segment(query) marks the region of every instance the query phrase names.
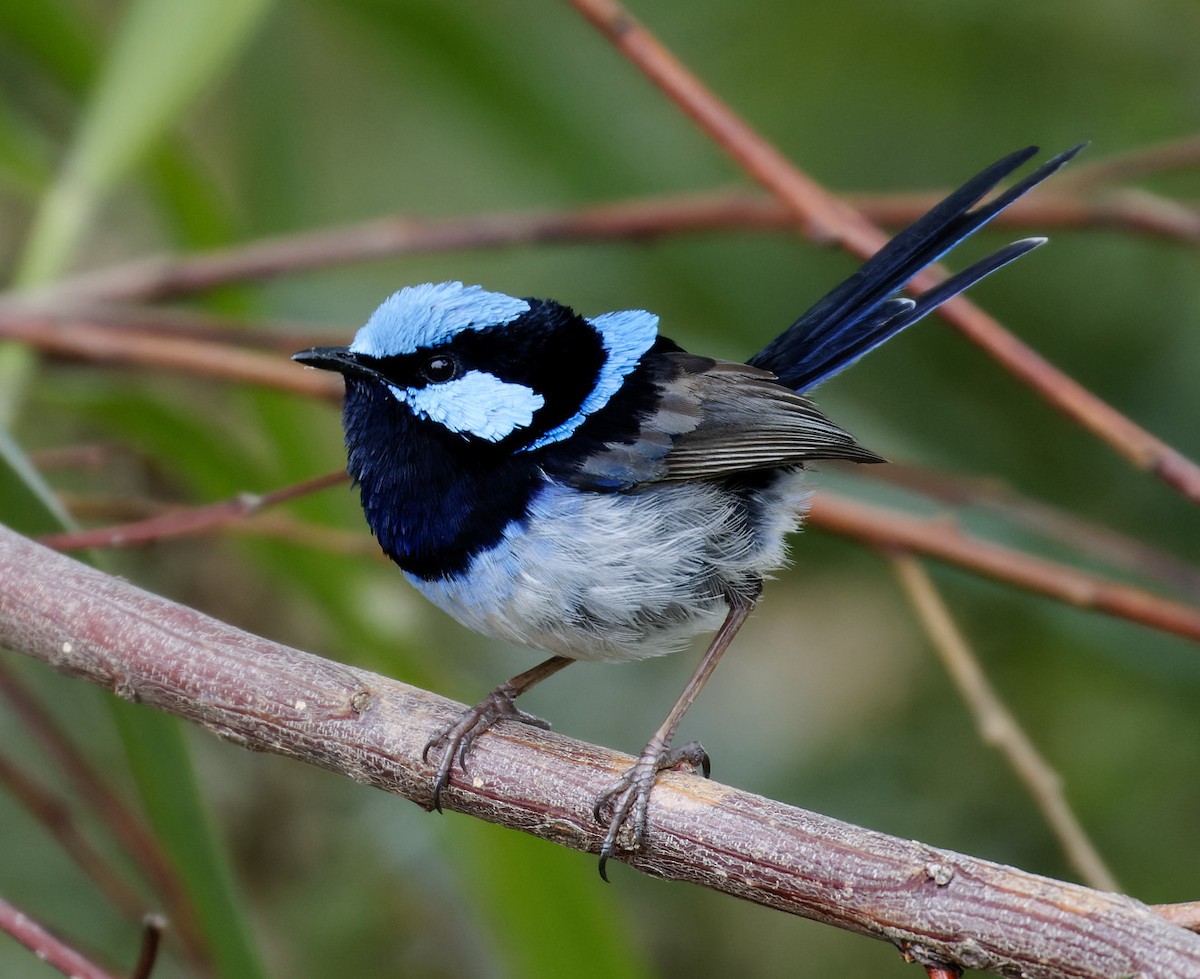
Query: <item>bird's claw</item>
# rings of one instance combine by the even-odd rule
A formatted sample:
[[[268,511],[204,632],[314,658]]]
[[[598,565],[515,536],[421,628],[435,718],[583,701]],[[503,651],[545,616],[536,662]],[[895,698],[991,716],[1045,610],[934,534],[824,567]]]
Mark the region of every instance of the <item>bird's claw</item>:
[[[693,771],[699,769],[707,779],[711,770],[710,757],[699,742],[693,741],[674,749],[661,748],[652,741],[634,765],[609,786],[597,799],[593,809],[593,815],[597,823],[607,827],[599,852],[599,874],[607,883],[606,864],[616,853],[622,832],[627,830],[628,840],[625,849],[636,850],[642,846],[647,828],[649,800],[659,772],[686,765]]]
[[[498,721],[505,718],[512,719],[533,727],[549,730],[550,724],[546,720],[522,710],[515,705],[512,694],[502,685],[490,693],[485,699],[462,715],[458,721],[437,733],[427,741],[422,752],[422,762],[428,762],[431,750],[443,744],[433,782],[433,808],[441,813],[441,794],[449,783],[455,760],[461,770],[466,773],[466,757],[476,738],[488,730]]]

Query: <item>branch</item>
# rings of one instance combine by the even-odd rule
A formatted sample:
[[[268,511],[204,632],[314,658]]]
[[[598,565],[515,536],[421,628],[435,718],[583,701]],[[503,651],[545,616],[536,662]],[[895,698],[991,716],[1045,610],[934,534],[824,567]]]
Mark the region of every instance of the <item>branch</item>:
[[[700,128],[750,176],[788,207],[809,236],[819,241],[833,241],[860,258],[866,259],[886,244],[886,236],[850,206],[825,190],[719,99],[616,0],[569,0],[611,43],[698,124]],[[1151,472],[1194,503],[1200,503],[1200,466],[1120,413],[1013,335],[991,316],[960,295],[938,307],[938,314],[988,354],[992,359],[1063,414],[1098,437],[1139,469]],[[912,279],[913,289],[928,289],[945,277],[932,266]]]
[[[991,225],[1035,229],[1041,233],[1058,229],[1075,230],[1097,228],[1117,229],[1192,245],[1200,245],[1200,208],[1136,188],[1111,190],[1086,195],[1064,192],[1060,182],[1050,188],[1040,189],[1035,196],[1019,199],[995,217]],[[844,199],[873,223],[888,226],[903,226],[917,219],[942,199],[946,193],[904,193],[865,195],[844,195]]]
[[[1179,926],[1195,932],[1200,932],[1200,902],[1186,902],[1188,903],[1156,905],[1151,909],[1156,913]]]
[[[956,508],[979,508],[998,515],[1017,526],[1104,564],[1156,581],[1190,597],[1192,601],[1200,601],[1200,568],[1162,549],[1135,537],[1019,493],[998,478],[959,474],[890,460],[889,465],[862,467],[855,473],[870,480],[904,488]]]
[[[765,226],[792,231],[794,218],[767,198],[742,192],[693,194],[622,201],[575,209],[515,211],[439,219],[400,215],[256,240],[245,244],[186,256],[158,255],[84,273],[62,280],[29,297],[39,305],[86,301],[149,301],[185,295],[239,282],[263,280],[286,274],[408,254],[504,247],[574,241],[626,240],[741,227]]]
[[[81,522],[100,523],[91,529],[40,537],[40,542],[56,550],[68,552],[89,548],[127,547],[149,544],[179,536],[217,531],[279,540],[323,553],[388,560],[373,537],[359,529],[344,529],[283,513],[264,511],[264,496],[241,494],[233,498],[234,506],[224,503],[195,507],[136,497],[102,497],[59,492],[58,497],[73,518]],[[339,482],[348,482],[348,476],[339,472]],[[200,520],[191,515],[198,510],[201,514]]]
[[[7,933],[34,953],[39,960],[43,961],[72,979],[117,979],[114,975],[86,958],[36,921],[15,908],[6,901],[0,898],[0,930]]]
[[[334,399],[340,398],[341,385],[310,371],[297,370],[295,363],[273,354],[239,348],[233,345],[183,337],[157,335],[136,330],[118,329],[80,314],[53,314],[12,305],[0,305],[0,337],[25,343],[49,354],[82,359],[96,363],[125,364],[186,372],[193,375],[261,385],[296,394]]]
[[[1161,597],[1150,592],[970,536],[946,519],[913,517],[895,510],[876,507],[827,493],[815,494],[807,522],[810,526],[868,543],[882,550],[924,554],[992,578],[1079,607],[1109,614],[1200,642],[1200,608]]]
[[[670,772],[659,779],[645,849],[620,857],[649,875],[687,881],[893,943],[923,965],[954,965],[1047,979],[1144,975],[1185,978],[1200,973],[1200,936],[1169,923],[1136,900],[1054,880],[856,827],[693,776]],[[431,770],[419,757],[429,736],[459,714],[461,706],[403,683],[313,656],[246,633],[107,576],[0,527],[0,643],[129,698],[191,720],[243,746],[293,757],[404,796],[427,808],[431,805]],[[577,849],[596,853],[602,836],[590,816],[595,797],[632,758],[521,724],[503,723],[474,747],[470,777],[457,774],[442,797],[445,806]]]
[[[4,755],[0,755],[0,782],[8,792],[45,830],[86,875],[91,879],[122,916],[134,918],[144,912],[144,902],[105,857],[88,840],[75,819],[67,802],[44,786]]]
[[[129,862],[140,869],[168,911],[187,954],[194,962],[207,966],[210,956],[191,899],[184,889],[169,858],[163,850],[158,839],[137,813],[128,806],[105,775],[97,771],[57,722],[54,716],[39,703],[5,664],[0,664],[0,692],[13,714],[32,735],[46,755],[71,782],[78,797],[118,843]],[[79,860],[77,848],[65,848]],[[81,862],[86,871],[93,872]]]
[[[224,248],[184,255],[157,255],[86,272],[56,282],[36,298],[59,309],[64,303],[153,301],[174,298],[228,285],[397,256],[543,244],[646,240],[670,236],[724,231],[795,232],[795,213],[779,199],[737,188],[619,200],[576,208],[499,212],[448,218],[428,218],[405,214],[264,238]],[[1200,244],[1200,212],[1195,207],[1138,189],[1116,190],[1087,195],[1063,192],[1059,176],[1058,185],[1017,201],[994,218],[992,225],[1036,230],[1110,228],[1193,245]],[[913,222],[946,196],[946,190],[920,193],[844,193],[841,198],[873,224],[899,228]]]
[[[1071,566],[963,534],[952,521],[916,517],[899,510],[870,506],[827,491],[815,493],[807,524],[884,550],[923,553],[974,572],[1076,606],[1119,617],[1200,642],[1200,608],[1159,596],[1146,590],[1075,569]],[[260,495],[243,493],[229,499],[197,507],[172,507],[129,522],[41,537],[41,543],[57,550],[76,550],[99,547],[129,547],[226,528],[232,525],[253,526],[250,520],[267,507],[304,494],[349,481],[346,473],[339,471]],[[346,537],[320,534],[312,542],[347,550],[351,547]]]
[[[349,482],[349,478],[342,470],[262,494],[242,493],[228,499],[200,507],[174,508],[127,524],[88,531],[68,531],[43,537],[41,543],[58,550],[76,550],[97,547],[126,547],[143,545],[172,537],[202,533],[250,518],[264,509],[331,486]]]
[[[1071,864],[1086,883],[1103,890],[1118,891],[1119,886],[1063,794],[1061,779],[1040,753],[991,685],[924,567],[911,554],[893,556],[893,567],[927,635],[976,722],[983,740],[1000,751],[1020,781],[1025,785]]]
[[[1200,136],[1195,135],[1138,149],[1085,164],[1068,173],[1067,182],[1072,188],[1147,176],[1178,169],[1190,169],[1200,165]]]

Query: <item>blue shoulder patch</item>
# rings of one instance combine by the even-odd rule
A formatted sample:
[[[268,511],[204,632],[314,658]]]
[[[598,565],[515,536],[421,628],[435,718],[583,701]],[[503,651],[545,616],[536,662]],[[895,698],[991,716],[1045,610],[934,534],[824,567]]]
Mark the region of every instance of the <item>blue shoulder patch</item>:
[[[528,302],[502,294],[486,291],[478,285],[466,286],[456,281],[407,287],[390,296],[376,309],[367,322],[357,333],[349,348],[351,352],[380,358],[408,354],[446,341],[462,331],[503,325],[516,319],[529,310]]]
[[[609,400],[620,388],[626,377],[637,365],[640,359],[653,345],[657,339],[658,315],[642,310],[627,310],[603,314],[587,321],[601,336],[606,358],[592,390],[585,399],[577,412],[522,450],[530,451],[567,438],[592,414],[605,406]]]

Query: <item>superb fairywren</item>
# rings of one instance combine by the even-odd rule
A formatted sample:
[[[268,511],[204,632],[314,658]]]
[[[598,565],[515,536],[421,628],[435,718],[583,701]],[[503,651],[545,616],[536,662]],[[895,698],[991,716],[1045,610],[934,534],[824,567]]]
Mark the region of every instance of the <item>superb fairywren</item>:
[[[912,300],[894,295],[907,281],[1063,165],[1079,147],[1050,161],[995,199],[971,210],[996,184],[1036,153],[1036,147],[1016,152],[986,169],[901,233],[744,365],[693,355],[657,333],[658,317],[638,309],[587,318],[554,301],[515,298],[455,282],[405,288],[384,301],[347,347],[316,347],[294,355],[300,363],[340,372],[345,378],[344,420],[349,472],[358,484],[368,524],[383,548],[421,593],[465,625],[487,635],[549,651],[552,658],[503,684],[425,747],[438,748],[434,804],[477,737],[503,716],[546,726],[514,705],[515,697],[575,660],[625,661],[669,652],[697,631],[719,629],[683,694],[636,762],[595,804],[596,819],[607,824],[599,870],[616,851],[620,830],[628,823],[634,849],[645,836],[650,792],[658,771],[685,761],[708,772],[708,759],[698,742],[671,749],[676,727],[759,597],[764,576],[785,563],[785,536],[799,527],[807,500],[803,468],[811,460],[883,461],[823,415],[803,394],[985,276],[1044,242],[1040,237],[1015,242]]]

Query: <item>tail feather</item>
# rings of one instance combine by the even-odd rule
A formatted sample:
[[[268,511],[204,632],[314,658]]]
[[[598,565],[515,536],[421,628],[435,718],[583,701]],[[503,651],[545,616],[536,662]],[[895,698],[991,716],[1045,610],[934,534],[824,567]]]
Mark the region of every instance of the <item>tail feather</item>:
[[[987,203],[971,210],[994,186],[1037,153],[1037,147],[1029,147],[1008,156],[985,169],[888,242],[856,272],[811,307],[792,326],[751,359],[751,365],[773,371],[784,384],[800,392],[809,391],[976,282],[1046,241],[1036,237],[1012,243],[913,300],[893,297],[910,279],[994,218],[998,213],[1058,170],[1084,148],[1082,144],[1060,154]]]

